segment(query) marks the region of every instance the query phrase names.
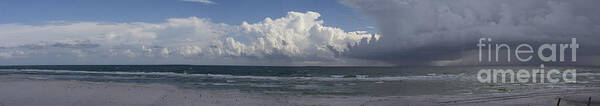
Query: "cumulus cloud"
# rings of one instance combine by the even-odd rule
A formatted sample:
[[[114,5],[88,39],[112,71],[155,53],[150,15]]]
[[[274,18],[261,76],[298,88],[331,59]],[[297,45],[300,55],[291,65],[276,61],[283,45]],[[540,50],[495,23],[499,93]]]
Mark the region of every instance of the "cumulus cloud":
[[[162,63],[169,63],[178,59],[197,59],[197,61],[182,62],[188,64],[203,64],[209,62],[229,59],[243,61],[250,64],[254,63],[263,64],[255,61],[263,61],[267,63],[282,64],[277,62],[292,63],[296,62],[301,63],[307,62],[311,63],[328,62],[339,64],[344,64],[344,58],[338,56],[342,53],[349,51],[350,47],[370,43],[378,39],[380,35],[367,33],[363,31],[348,32],[338,28],[323,26],[324,21],[318,19],[321,14],[309,11],[304,13],[298,12],[290,12],[284,17],[272,19],[268,18],[260,22],[254,23],[243,22],[239,25],[231,25],[212,22],[208,19],[194,17],[184,18],[172,18],[162,23],[147,23],[143,22],[121,23],[80,22],[70,23],[57,23],[41,25],[6,24],[0,25],[0,48],[0,57],[7,58],[13,58],[18,56],[23,59],[32,58],[59,58],[68,57],[76,60],[82,58],[98,58],[98,61],[116,62],[130,60],[149,61],[145,59],[160,58],[165,60],[151,60],[151,62]]]
[[[345,54],[350,57],[372,60],[378,60],[398,64],[436,64],[440,63],[463,64],[476,64],[472,57],[478,56],[472,51],[478,48],[474,45],[480,37],[488,37],[498,41],[512,43],[528,43],[532,44],[569,42],[570,38],[577,38],[582,45],[579,59],[599,59],[586,57],[593,57],[599,53],[597,49],[600,45],[595,40],[600,39],[600,15],[596,12],[600,10],[600,1],[594,0],[470,0],[341,0],[340,3],[356,9],[373,19],[382,35],[381,40],[377,42],[371,47],[359,47]],[[596,62],[584,64],[598,64]]]
[[[214,4],[216,3],[210,0],[182,0],[180,1],[189,2],[194,2],[201,3],[210,4]]]

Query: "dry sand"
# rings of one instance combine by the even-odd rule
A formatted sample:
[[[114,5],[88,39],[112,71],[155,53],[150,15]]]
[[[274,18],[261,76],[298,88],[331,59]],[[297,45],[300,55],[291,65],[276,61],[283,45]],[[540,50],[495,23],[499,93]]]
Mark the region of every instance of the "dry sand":
[[[168,85],[152,84],[118,83],[51,80],[20,78],[4,76],[0,78],[0,106],[150,106],[229,106],[234,105],[255,106],[322,105],[326,106],[330,105],[335,106],[401,106],[405,105],[418,106],[464,105],[479,106],[484,105],[488,106],[503,105],[538,106],[543,106],[556,105],[557,98],[562,98],[560,106],[581,105],[586,105],[588,97],[592,97],[592,105],[600,105],[600,88],[570,89],[558,89],[546,90],[524,93],[481,94],[475,95],[446,96],[442,95],[406,96],[380,97],[354,96],[301,95],[283,94],[268,94],[248,93],[232,90],[212,90],[184,89]]]

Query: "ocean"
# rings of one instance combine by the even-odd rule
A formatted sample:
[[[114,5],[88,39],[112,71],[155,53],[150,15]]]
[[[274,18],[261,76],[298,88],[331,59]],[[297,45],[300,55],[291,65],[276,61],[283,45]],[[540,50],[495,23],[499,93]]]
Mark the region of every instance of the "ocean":
[[[500,68],[507,69],[527,69],[538,68],[534,66],[505,67],[499,66],[460,66],[438,67],[427,66],[395,67],[324,67],[302,66],[209,66],[187,65],[38,65],[34,66],[0,66],[0,76],[22,77],[41,80],[71,80],[97,82],[110,82],[156,84],[166,84],[188,89],[211,90],[237,90],[245,92],[275,94],[327,95],[353,95],[376,96],[399,96],[422,95],[459,95],[516,92],[523,92],[542,89],[600,87],[600,67],[567,66],[547,68],[566,69],[577,69],[577,83],[571,83],[482,83],[477,80],[477,74],[480,69]]]

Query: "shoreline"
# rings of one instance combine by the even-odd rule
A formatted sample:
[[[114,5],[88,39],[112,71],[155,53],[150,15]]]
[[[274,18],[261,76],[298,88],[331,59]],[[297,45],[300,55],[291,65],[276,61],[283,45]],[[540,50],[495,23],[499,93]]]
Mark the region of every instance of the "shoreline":
[[[470,105],[474,106],[483,105],[538,105],[543,106],[552,105],[556,105],[557,99],[561,98],[561,106],[580,105],[586,105],[588,97],[592,98],[591,103],[596,105],[600,104],[600,88],[571,88],[549,89],[529,92],[517,93],[504,93],[484,94],[462,95],[431,95],[409,96],[389,96],[383,97],[361,96],[312,95],[271,94],[251,93],[242,92],[235,90],[214,90],[186,89],[164,84],[149,84],[127,83],[105,82],[92,82],[68,80],[58,80],[38,79],[4,76],[0,76],[0,106],[12,106],[16,105],[25,106],[33,106],[40,105],[53,106],[78,105],[93,106],[116,105],[144,106],[151,105],[174,105],[191,106],[198,105],[211,106],[234,105],[267,106],[295,105],[357,106],[361,105],[368,106],[393,105],[417,105],[421,106],[440,105]]]

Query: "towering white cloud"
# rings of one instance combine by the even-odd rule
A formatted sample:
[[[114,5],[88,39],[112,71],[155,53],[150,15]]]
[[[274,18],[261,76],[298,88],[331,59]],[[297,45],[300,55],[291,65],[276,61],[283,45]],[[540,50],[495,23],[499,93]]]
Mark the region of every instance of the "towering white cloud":
[[[124,23],[109,23],[87,22],[61,23],[39,25],[5,24],[0,25],[0,62],[4,58],[52,58],[65,57],[90,58],[103,57],[107,58],[116,57],[122,57],[131,59],[146,58],[192,58],[203,59],[207,58],[217,60],[221,58],[243,58],[256,60],[299,61],[336,61],[340,59],[337,55],[348,50],[350,46],[355,46],[365,41],[369,42],[378,39],[379,35],[366,33],[362,31],[348,32],[338,28],[323,26],[323,21],[318,19],[321,14],[314,12],[289,12],[287,16],[275,19],[267,18],[263,21],[256,23],[250,23],[244,22],[240,25],[230,25],[218,23],[214,23],[207,19],[194,17],[184,18],[172,18],[163,23],[146,23],[142,22]]]

